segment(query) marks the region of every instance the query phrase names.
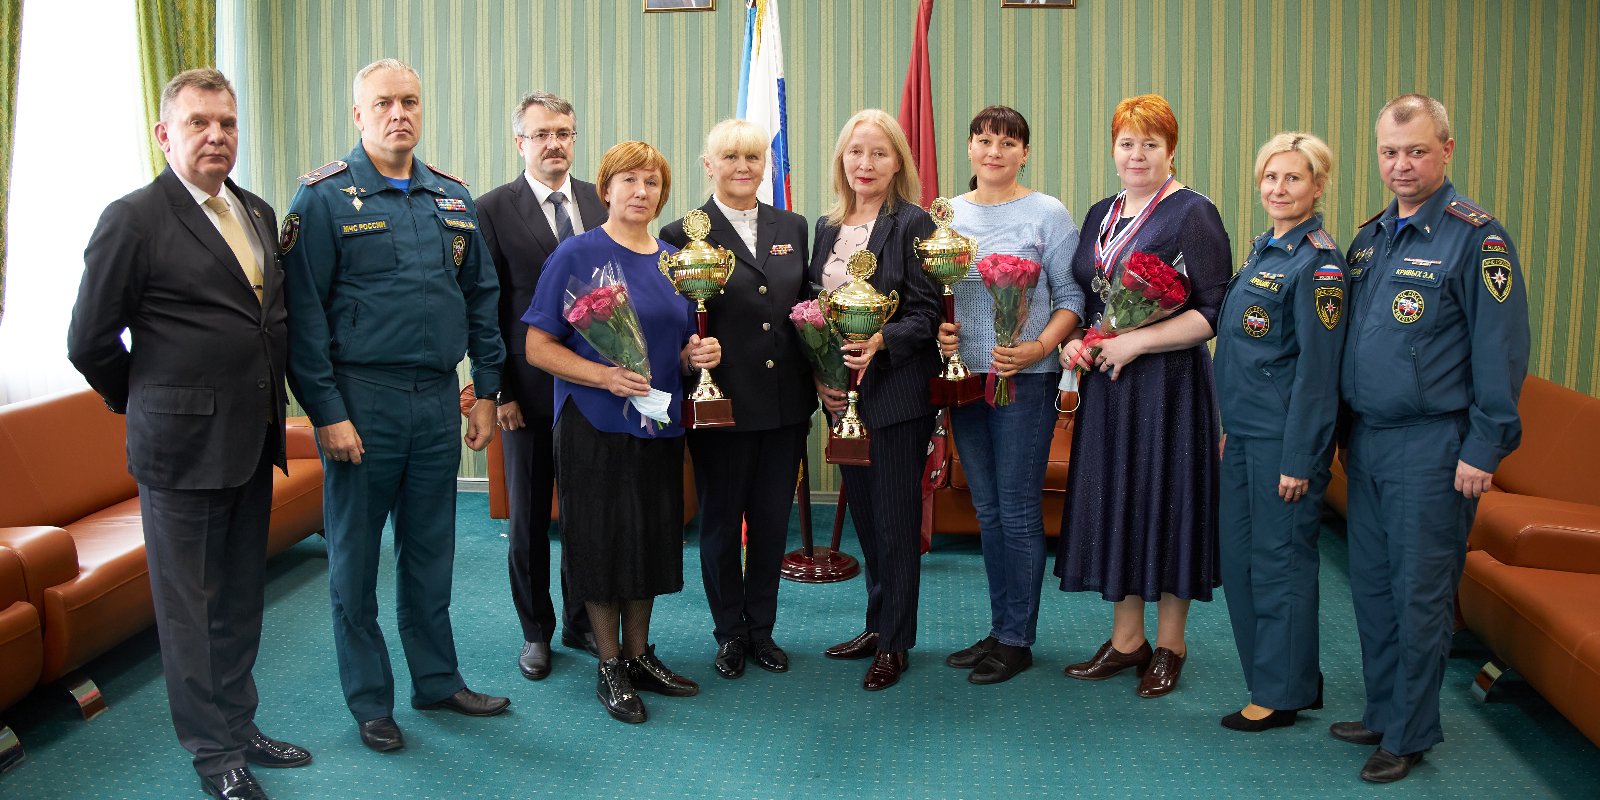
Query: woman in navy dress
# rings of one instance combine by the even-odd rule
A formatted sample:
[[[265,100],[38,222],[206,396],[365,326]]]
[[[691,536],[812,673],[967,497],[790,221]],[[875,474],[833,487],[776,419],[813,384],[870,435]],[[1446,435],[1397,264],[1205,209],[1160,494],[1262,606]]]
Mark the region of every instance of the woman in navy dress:
[[[1086,320],[1096,321],[1106,305],[1094,288],[1098,276],[1116,284],[1122,257],[1131,252],[1150,253],[1173,265],[1182,256],[1190,291],[1185,304],[1165,319],[1104,341],[1093,357],[1076,338],[1063,347],[1062,364],[1085,363],[1091,369],[1082,376],[1056,569],[1063,591],[1097,591],[1114,606],[1112,635],[1089,660],[1066,667],[1066,676],[1099,681],[1132,666],[1139,671],[1138,695],[1155,698],[1175,689],[1186,655],[1184,632],[1190,601],[1209,601],[1219,581],[1217,518],[1219,459],[1219,428],[1207,340],[1212,338],[1231,269],[1230,243],[1217,210],[1207,198],[1178,182],[1172,174],[1178,127],[1170,105],[1156,94],[1122,100],[1112,117],[1113,156],[1124,190],[1095,204],[1087,214],[1073,262],[1073,275],[1086,292]],[[1145,604],[1158,603],[1156,647],[1152,649],[1145,633]]]

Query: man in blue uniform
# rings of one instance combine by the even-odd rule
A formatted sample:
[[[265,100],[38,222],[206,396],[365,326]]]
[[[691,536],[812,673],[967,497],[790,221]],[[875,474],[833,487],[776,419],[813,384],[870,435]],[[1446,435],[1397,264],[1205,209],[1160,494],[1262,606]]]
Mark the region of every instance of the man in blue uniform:
[[[1348,339],[1341,370],[1341,394],[1349,415],[1348,440],[1350,578],[1362,648],[1367,704],[1362,721],[1334,723],[1330,733],[1344,741],[1379,746],[1360,773],[1364,780],[1382,783],[1403,779],[1429,748],[1443,739],[1438,700],[1453,624],[1453,601],[1463,566],[1466,541],[1480,495],[1488,488],[1499,461],[1519,445],[1521,429],[1517,403],[1529,353],[1527,297],[1514,245],[1500,222],[1456,191],[1444,174],[1454,149],[1445,107],[1433,98],[1410,93],[1387,103],[1376,124],[1380,175],[1395,197],[1385,210],[1364,224],[1347,253],[1351,293]]]
[[[397,619],[411,677],[411,705],[481,716],[501,713],[510,701],[470,691],[459,673],[449,614],[454,547],[455,483],[459,464],[457,363],[469,352],[479,399],[469,413],[466,444],[481,451],[491,440],[504,351],[497,326],[498,282],[479,233],[472,200],[460,180],[426,166],[413,156],[422,124],[420,81],[414,69],[391,58],[363,67],[354,80],[354,119],[361,141],[346,158],[302,176],[280,239],[289,290],[289,381],[315,426],[325,470],[324,503],[335,641],[344,694],[365,744],[378,752],[399,749],[405,741],[393,718],[394,688],[386,644],[377,622],[376,574],[385,519],[393,515],[397,573]]]

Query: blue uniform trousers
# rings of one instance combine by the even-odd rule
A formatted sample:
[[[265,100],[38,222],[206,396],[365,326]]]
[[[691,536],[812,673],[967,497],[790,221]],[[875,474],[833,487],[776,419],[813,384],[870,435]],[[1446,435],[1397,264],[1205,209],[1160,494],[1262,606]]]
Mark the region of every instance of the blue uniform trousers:
[[[1443,740],[1439,707],[1439,695],[1453,629],[1453,602],[1463,567],[1466,541],[1477,504],[1454,489],[1454,477],[1463,436],[1468,424],[1465,413],[1430,418],[1404,427],[1377,428],[1356,422],[1349,447],[1349,570],[1356,619],[1361,642],[1367,702],[1362,722],[1366,728],[1383,733],[1382,748],[1400,756],[1423,751]]]
[[[1279,711],[1305,708],[1315,701],[1318,688],[1318,541],[1320,508],[1330,475],[1325,465],[1311,476],[1306,495],[1297,503],[1286,503],[1277,493],[1282,461],[1282,440],[1228,436],[1222,460],[1219,517],[1221,569],[1228,610],[1251,702]]]
[[[337,383],[365,450],[360,464],[322,459],[325,471],[324,502],[334,634],[341,681],[348,707],[359,722],[393,715],[394,685],[387,647],[378,624],[376,586],[381,540],[386,519],[393,515],[396,570],[396,618],[412,681],[412,704],[422,705],[446,698],[466,685],[459,673],[449,614],[453,567],[460,416],[455,375],[431,373],[404,389],[337,374]]]

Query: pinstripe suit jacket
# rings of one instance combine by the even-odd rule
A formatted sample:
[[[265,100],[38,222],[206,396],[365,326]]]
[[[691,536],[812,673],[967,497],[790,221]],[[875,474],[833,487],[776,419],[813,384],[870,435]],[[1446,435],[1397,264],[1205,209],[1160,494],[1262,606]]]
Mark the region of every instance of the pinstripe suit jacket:
[[[861,400],[858,411],[869,428],[877,428],[932,414],[937,410],[929,404],[928,381],[937,374],[940,365],[935,340],[940,314],[937,285],[925,275],[913,248],[913,239],[930,237],[936,226],[926,212],[913,203],[901,202],[891,211],[881,211],[866,246],[877,257],[878,267],[868,282],[881,293],[899,292],[900,307],[883,328],[884,344],[862,377],[859,389]],[[822,273],[840,229],[823,218],[818,219],[808,274],[815,292],[820,291]]]

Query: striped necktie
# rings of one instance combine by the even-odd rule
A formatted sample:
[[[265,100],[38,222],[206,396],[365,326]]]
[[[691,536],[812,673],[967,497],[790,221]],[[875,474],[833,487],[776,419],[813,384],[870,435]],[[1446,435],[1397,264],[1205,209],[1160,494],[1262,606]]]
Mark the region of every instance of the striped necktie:
[[[567,199],[562,192],[556,191],[549,194],[549,201],[553,204],[557,230],[556,235],[558,243],[572,236],[574,231],[571,219],[565,207]]]
[[[220,231],[242,268],[259,302],[264,298],[264,287],[262,273],[244,230],[225,199],[219,195],[207,198],[203,204],[217,215]]]

